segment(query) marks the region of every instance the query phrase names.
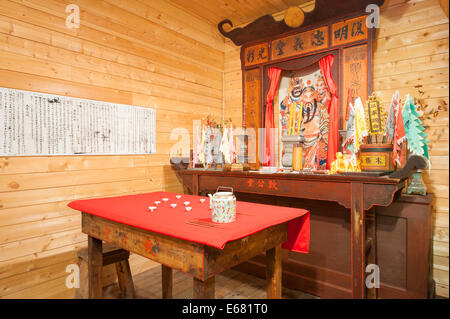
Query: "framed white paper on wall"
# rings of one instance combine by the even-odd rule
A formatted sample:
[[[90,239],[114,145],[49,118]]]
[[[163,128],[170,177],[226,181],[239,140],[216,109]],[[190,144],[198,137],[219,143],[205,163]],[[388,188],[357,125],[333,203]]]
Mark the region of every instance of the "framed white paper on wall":
[[[96,155],[149,154],[156,153],[156,117],[155,110],[151,108],[141,107],[61,96],[4,88],[0,88],[0,156],[36,156],[59,155]]]

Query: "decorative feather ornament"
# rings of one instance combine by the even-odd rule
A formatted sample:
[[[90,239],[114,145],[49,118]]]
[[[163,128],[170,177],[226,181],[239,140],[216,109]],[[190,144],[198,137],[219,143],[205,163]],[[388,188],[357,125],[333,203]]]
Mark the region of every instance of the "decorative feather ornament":
[[[428,146],[429,140],[426,139],[426,135],[424,131],[424,128],[417,112],[417,108],[414,104],[412,98],[408,96],[405,105],[402,112],[405,131],[405,135],[407,143],[408,148],[411,153],[415,155],[419,155],[423,156],[429,160]]]
[[[202,148],[201,147],[200,129],[200,125],[197,125],[196,128],[195,137],[194,144],[195,142],[193,153],[193,167],[195,167],[195,165],[199,163],[199,153],[200,153]]]
[[[392,97],[388,115],[385,126],[385,136],[389,137],[391,141],[394,141],[395,135],[395,110],[396,106],[398,109],[399,99],[399,93],[397,90]]]
[[[214,163],[217,164],[223,164],[223,158],[222,153],[220,149],[220,145],[222,140],[222,136],[221,129],[219,128],[215,128],[216,132],[214,139],[213,146],[213,151]]]
[[[224,130],[221,143],[220,146],[220,150],[223,154],[226,165],[231,163],[230,150],[229,142],[230,142],[228,134],[228,128],[225,127]]]
[[[355,102],[355,104],[353,107],[355,110],[355,117],[354,122],[355,120],[354,131],[355,131],[354,142],[355,148],[354,146],[354,151],[356,154],[359,150],[361,144],[363,144],[363,139],[369,135],[368,130],[365,118],[365,114],[364,107],[363,105],[360,97],[358,97]]]
[[[212,141],[213,142],[211,138],[212,134],[212,131],[210,126],[209,125],[206,129],[205,140],[204,149],[205,157],[205,161],[206,165],[209,165],[213,163],[212,145]]]
[[[206,166],[205,153],[205,148],[206,132],[204,127],[202,127],[202,135],[200,147],[200,151],[198,155],[198,158],[200,162],[201,162],[204,167]]]
[[[393,155],[394,165],[399,165],[400,167],[403,163],[402,149],[402,145],[405,140],[405,130],[403,118],[402,113],[403,109],[401,106],[401,102],[399,98],[399,94],[397,90],[393,97],[393,104],[395,119],[395,130],[393,144]],[[409,94],[407,98],[409,98]]]
[[[355,154],[354,146],[355,130],[355,110],[350,101],[348,108],[347,107],[348,115],[346,125],[347,130],[346,131],[345,139],[342,145],[344,150],[344,153],[351,154]]]
[[[234,143],[234,139],[233,130],[232,124],[230,124],[229,144],[229,148],[230,156],[231,163],[234,163],[235,160],[237,155]]]

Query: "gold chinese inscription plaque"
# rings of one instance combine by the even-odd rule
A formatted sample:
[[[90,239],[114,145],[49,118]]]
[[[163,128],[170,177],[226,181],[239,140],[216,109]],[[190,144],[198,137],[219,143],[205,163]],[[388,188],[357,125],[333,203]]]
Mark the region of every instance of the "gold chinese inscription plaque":
[[[257,45],[246,48],[244,52],[245,66],[250,66],[268,62],[269,58],[269,54],[268,43],[265,43]]]
[[[383,124],[386,116],[384,111],[382,110],[379,99],[375,96],[370,96],[367,102],[367,109],[366,114],[367,122],[369,126],[369,133],[372,135],[380,134],[384,133],[385,128]]]
[[[312,30],[297,34],[272,41],[271,53],[272,55],[272,60],[275,60],[311,52],[327,48],[329,42],[328,29],[328,25],[320,28]]]
[[[332,25],[332,32],[331,36],[332,40],[332,46],[335,46],[353,42],[364,40],[368,38],[368,29],[366,23],[366,16],[362,16],[357,18],[343,21],[336,23]]]

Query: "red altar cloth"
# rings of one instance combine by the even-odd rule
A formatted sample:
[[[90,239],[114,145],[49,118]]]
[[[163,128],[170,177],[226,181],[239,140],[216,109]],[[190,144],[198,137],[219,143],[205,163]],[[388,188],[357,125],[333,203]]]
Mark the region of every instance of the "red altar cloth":
[[[258,204],[238,201],[236,205],[236,221],[226,224],[219,224],[211,222],[211,211],[209,207],[209,198],[205,197],[164,192],[150,193],[115,197],[73,201],[67,205],[74,209],[120,223],[146,230],[222,249],[227,242],[243,238],[275,225],[288,222],[288,240],[283,244],[283,248],[299,252],[307,253],[309,248],[310,230],[310,216],[307,210],[285,207]],[[184,202],[190,201],[189,206],[193,208],[190,212],[186,212]],[[150,212],[148,206],[157,206],[156,211]],[[166,203],[162,202],[164,197],[170,200]],[[161,201],[160,205],[155,205],[154,201]],[[172,202],[177,204],[176,208],[171,207]],[[201,198],[205,198],[204,203],[199,202]],[[181,195],[180,199],[176,199],[176,195]]]

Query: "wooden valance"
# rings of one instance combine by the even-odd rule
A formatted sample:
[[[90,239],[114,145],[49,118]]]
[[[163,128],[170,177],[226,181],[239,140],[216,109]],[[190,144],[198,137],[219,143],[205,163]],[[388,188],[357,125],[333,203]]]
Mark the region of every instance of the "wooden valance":
[[[355,15],[360,15],[365,12],[366,7],[370,4],[374,4],[379,6],[383,6],[384,0],[347,0],[343,1],[329,0],[315,0],[315,9],[311,12],[306,12],[304,21],[302,25],[296,28],[291,28],[283,21],[276,21],[272,15],[266,15],[261,17],[244,27],[235,28],[230,31],[225,31],[223,26],[229,25],[233,28],[233,23],[228,19],[221,21],[218,25],[218,29],[222,35],[232,40],[234,44],[240,46],[252,42],[261,40],[266,38],[270,38],[290,31],[297,32],[305,28],[331,20],[344,19],[348,16]]]

